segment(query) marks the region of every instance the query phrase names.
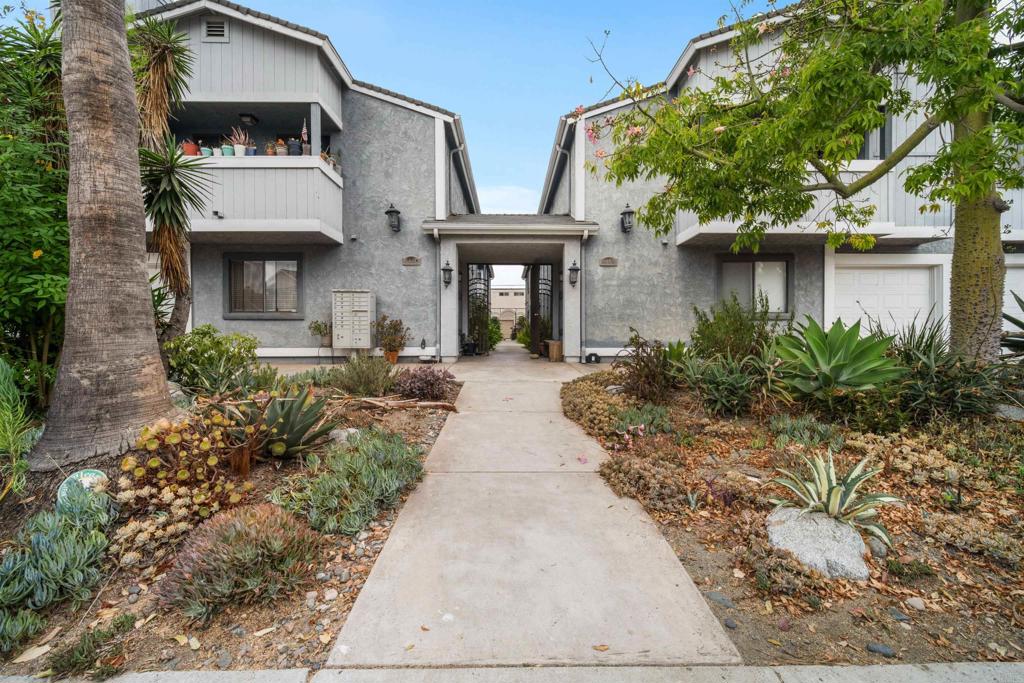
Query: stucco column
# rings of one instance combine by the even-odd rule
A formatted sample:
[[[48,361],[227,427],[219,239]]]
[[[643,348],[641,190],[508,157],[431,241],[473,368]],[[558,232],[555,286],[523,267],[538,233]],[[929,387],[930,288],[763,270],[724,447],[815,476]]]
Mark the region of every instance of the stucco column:
[[[577,266],[582,266],[581,243],[579,239],[573,238],[564,241],[562,263],[563,301],[563,351],[566,362],[579,362],[581,354],[582,334],[581,323],[582,281],[585,274],[581,270],[579,280],[575,286],[570,285],[568,268],[575,262]]]
[[[439,264],[436,276],[440,285],[440,353],[444,362],[454,362],[459,356],[458,320],[459,316],[458,301],[460,265],[458,261],[457,245],[454,239],[442,237],[440,244]],[[447,262],[453,269],[451,284],[446,287],[441,280],[442,274],[440,270]]]

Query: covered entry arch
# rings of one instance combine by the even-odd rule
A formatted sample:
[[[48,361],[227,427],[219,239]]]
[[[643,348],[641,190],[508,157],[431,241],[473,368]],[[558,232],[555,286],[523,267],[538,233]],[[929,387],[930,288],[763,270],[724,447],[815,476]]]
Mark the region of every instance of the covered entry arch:
[[[451,216],[444,221],[432,220],[423,221],[423,230],[434,237],[438,250],[438,262],[442,267],[446,264],[452,268],[451,284],[444,286],[443,275],[439,270],[438,292],[440,355],[445,362],[456,361],[460,350],[460,331],[464,329],[466,295],[460,296],[469,264],[488,265],[551,265],[552,302],[561,302],[554,306],[552,330],[559,330],[566,361],[580,361],[582,339],[581,326],[584,278],[580,278],[576,285],[570,285],[569,268],[574,264],[584,269],[582,243],[599,228],[596,223],[574,220],[569,216],[480,214]]]

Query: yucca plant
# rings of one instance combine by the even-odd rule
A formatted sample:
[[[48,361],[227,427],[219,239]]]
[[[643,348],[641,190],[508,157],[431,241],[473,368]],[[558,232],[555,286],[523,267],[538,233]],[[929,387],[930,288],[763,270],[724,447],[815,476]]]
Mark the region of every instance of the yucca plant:
[[[832,411],[836,397],[848,392],[873,390],[902,376],[906,371],[896,360],[886,356],[886,352],[893,341],[893,337],[872,335],[862,338],[859,320],[847,329],[838,318],[827,332],[808,315],[806,324],[798,327],[797,333],[779,336],[776,343],[777,352],[783,363],[780,382],[795,392],[822,402]]]
[[[899,497],[880,493],[861,495],[857,491],[861,485],[881,472],[881,468],[867,469],[869,458],[864,459],[842,477],[837,475],[831,450],[826,458],[816,454],[813,460],[801,455],[810,472],[809,480],[782,468],[776,470],[783,476],[774,478],[772,482],[786,488],[797,496],[797,501],[779,498],[770,499],[778,507],[800,507],[806,512],[822,512],[839,521],[878,538],[889,547],[893,546],[892,540],[884,526],[877,520],[878,508],[883,505],[903,503]]]
[[[1007,351],[1007,357],[1014,357],[1024,356],[1024,299],[1015,292],[1010,292],[1017,303],[1023,316],[1019,318],[1003,311],[1003,319],[1016,326],[1017,330],[1004,333],[1002,340],[1002,345]]]

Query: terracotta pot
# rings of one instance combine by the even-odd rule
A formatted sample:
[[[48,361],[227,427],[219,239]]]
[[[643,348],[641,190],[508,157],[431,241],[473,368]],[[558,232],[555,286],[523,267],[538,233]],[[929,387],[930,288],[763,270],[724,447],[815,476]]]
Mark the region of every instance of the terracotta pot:
[[[309,156],[312,154],[311,150],[312,148],[310,144],[303,144],[302,147],[302,155],[305,156]]]
[[[277,145],[275,148],[277,156],[288,156],[288,148],[283,145]]]
[[[183,154],[190,156],[200,156],[200,148],[198,144],[190,142],[183,142],[181,146]]]
[[[398,360],[399,352],[397,351],[384,351],[384,356],[387,361],[392,364],[397,364]]]
[[[332,335],[322,335],[321,338],[321,347],[332,347]]]

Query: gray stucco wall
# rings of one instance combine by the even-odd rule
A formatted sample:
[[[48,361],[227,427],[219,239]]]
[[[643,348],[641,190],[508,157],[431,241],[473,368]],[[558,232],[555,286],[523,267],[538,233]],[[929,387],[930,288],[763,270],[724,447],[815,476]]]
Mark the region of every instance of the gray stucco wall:
[[[306,328],[312,319],[329,319],[331,290],[337,288],[369,289],[376,293],[378,313],[401,318],[411,330],[413,346],[423,339],[432,347],[436,340],[437,280],[436,250],[432,239],[420,230],[421,222],[434,214],[434,118],[356,92],[345,92],[345,131],[333,141],[341,147],[345,183],[343,213],[345,244],[340,246],[290,245],[270,248],[253,242],[228,245],[194,245],[193,250],[193,274],[196,292],[193,324],[211,323],[223,330],[253,334],[267,347],[308,347],[318,345]],[[305,319],[285,321],[223,320],[222,256],[225,251],[258,251],[262,249],[303,252],[304,258],[303,288]],[[392,201],[402,213],[402,230],[396,234],[388,228],[384,211]],[[421,266],[402,266],[404,256],[420,257]]]

